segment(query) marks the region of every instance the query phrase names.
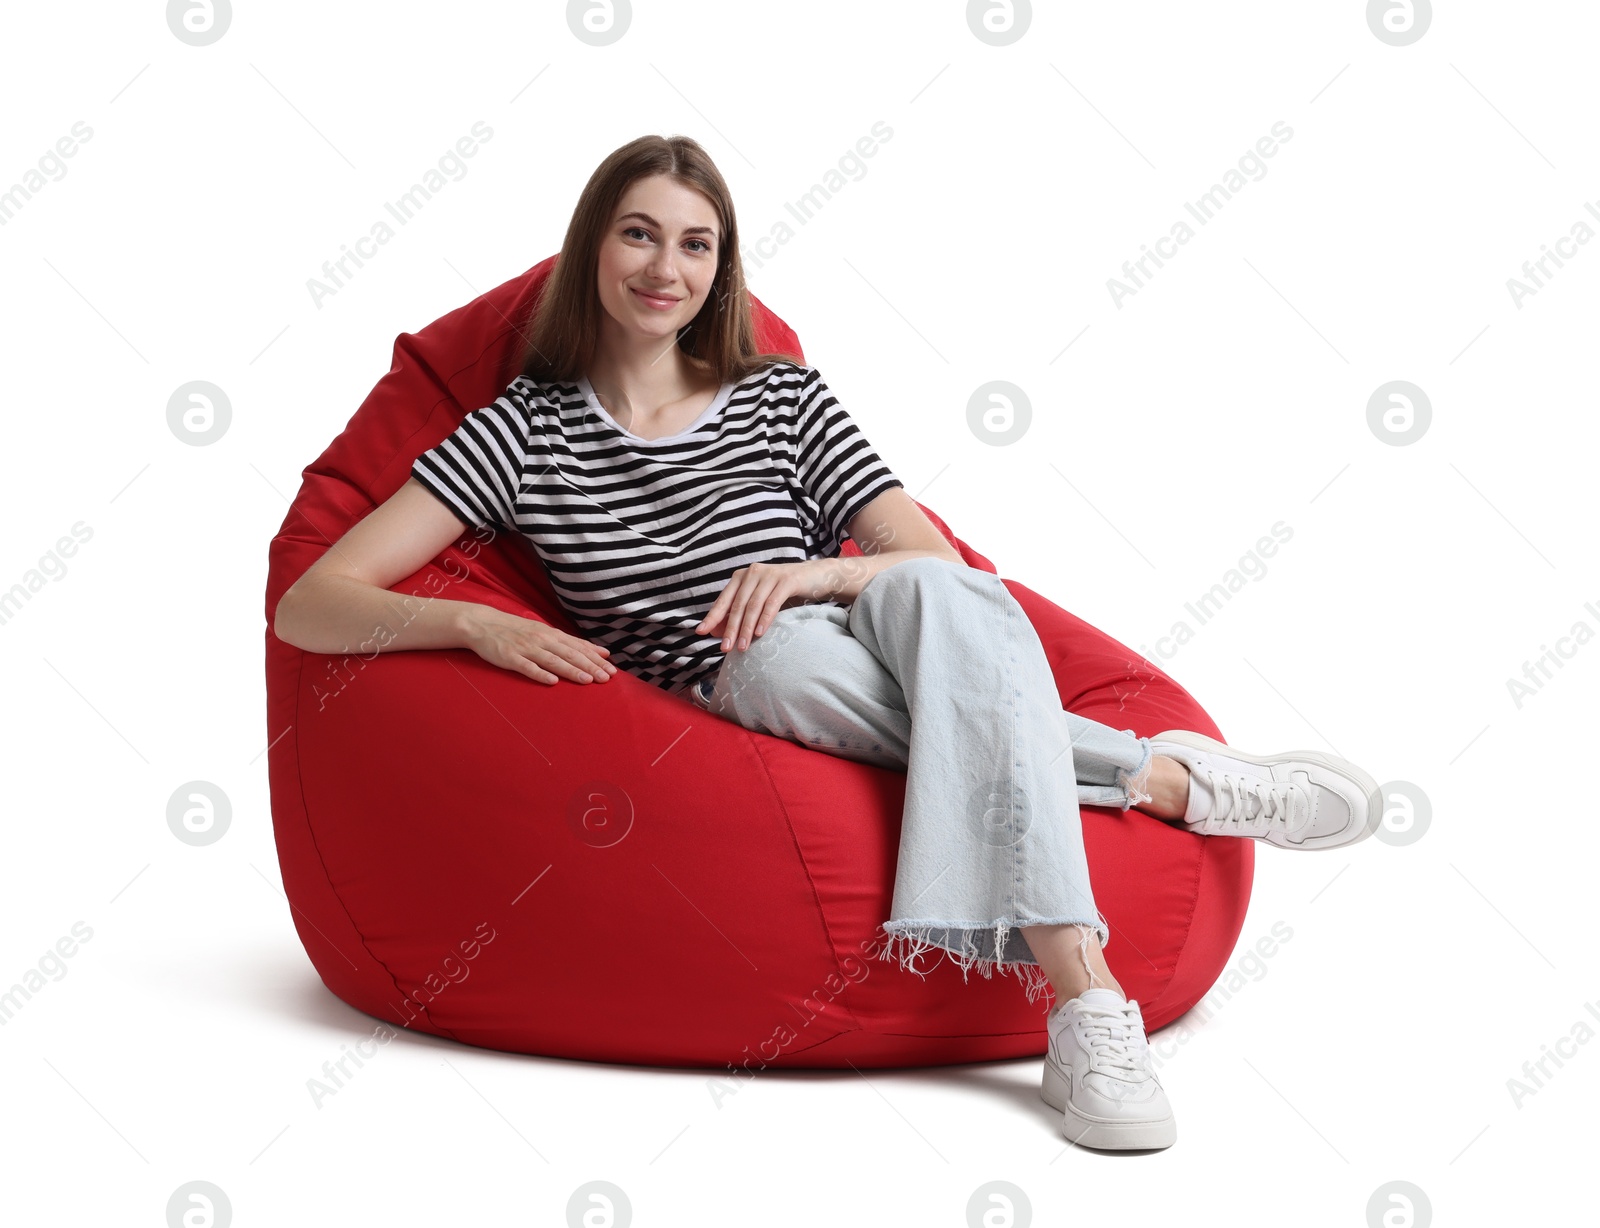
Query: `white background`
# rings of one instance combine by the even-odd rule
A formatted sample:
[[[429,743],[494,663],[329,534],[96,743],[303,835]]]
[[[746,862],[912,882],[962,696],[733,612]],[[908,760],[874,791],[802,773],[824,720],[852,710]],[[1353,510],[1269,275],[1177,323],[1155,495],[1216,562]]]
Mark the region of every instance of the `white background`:
[[[568,1197],[590,1179],[620,1186],[638,1224],[969,1223],[968,1200],[988,1181],[1012,1182],[1027,1198],[990,1224],[1166,1222],[1200,1213],[1238,1224],[1366,1225],[1374,1191],[1403,1179],[1427,1197],[1391,1224],[1537,1222],[1578,1192],[1593,1137],[1600,1043],[1579,1044],[1519,1108],[1507,1082],[1600,1009],[1591,920],[1596,807],[1589,781],[1600,593],[1593,540],[1595,244],[1589,242],[1518,306],[1506,284],[1600,202],[1593,130],[1593,5],[1448,4],[1408,47],[1376,38],[1361,3],[1037,6],[1021,39],[995,47],[975,35],[962,4],[639,3],[612,46],[575,38],[561,4],[308,4],[237,4],[224,37],[198,48],[173,36],[159,5],[12,6],[6,14],[0,185],[16,184],[80,120],[93,135],[0,229],[10,439],[0,589],[22,583],[78,521],[93,535],[1,625],[8,772],[0,987],[20,981],[80,921],[93,935],[0,1029],[8,1209],[19,1222],[164,1224],[171,1192],[192,1179],[220,1186],[238,1224],[567,1223]],[[1070,1147],[1038,1095],[1039,1061],[849,1075],[767,1073],[717,1108],[702,1072],[652,1072],[499,1054],[406,1034],[317,1109],[305,1083],[374,1027],[323,989],[296,938],[280,891],[270,823],[262,669],[266,549],[309,465],[388,368],[392,342],[557,251],[580,187],[607,152],[644,132],[695,136],[729,178],[745,234],[748,275],[909,490],[1012,577],[1151,656],[1198,698],[1237,747],[1334,751],[1426,799],[1433,819],[1420,838],[1306,857],[1264,847],[1235,965],[1280,922],[1293,932],[1221,1008],[1152,1036],[1180,1125],[1176,1147],[1127,1161]],[[306,285],[480,119],[494,135],[419,216],[320,308]],[[1294,131],[1265,167],[1120,307],[1106,287],[1280,121]],[[197,778],[220,786],[234,807],[225,839],[193,849],[167,830],[166,799]],[[201,378],[226,390],[234,419],[214,445],[187,446],[166,425],[173,389]],[[1018,385],[1033,410],[1025,439],[997,448],[968,428],[968,397],[991,379]],[[1368,426],[1368,397],[1397,378],[1426,391],[1433,420],[1417,442],[1397,447]],[[1203,627],[1185,611],[1281,520],[1293,538]],[[809,223],[788,213],[880,120],[894,133]],[[1561,668],[1519,704],[1507,682],[1582,622]],[[795,233],[761,255],[751,245],[783,218]],[[1182,619],[1195,633],[1181,648],[1157,644]]]

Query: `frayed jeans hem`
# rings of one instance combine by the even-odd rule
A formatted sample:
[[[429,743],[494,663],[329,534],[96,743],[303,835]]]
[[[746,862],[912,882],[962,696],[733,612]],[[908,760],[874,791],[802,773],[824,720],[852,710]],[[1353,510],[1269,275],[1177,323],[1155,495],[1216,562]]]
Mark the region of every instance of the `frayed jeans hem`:
[[[920,955],[934,949],[961,968],[965,984],[970,970],[975,970],[987,980],[995,974],[1014,974],[1024,988],[1027,1002],[1032,1004],[1051,991],[1050,983],[1019,930],[1026,925],[1075,925],[1094,929],[1103,951],[1109,944],[1109,927],[1099,912],[1093,920],[1076,917],[1048,918],[1014,921],[1002,918],[994,922],[954,923],[943,921],[892,921],[881,926],[888,938],[879,956],[880,960],[897,959],[903,969],[923,977],[932,968],[920,969],[915,966]]]
[[[1154,754],[1148,737],[1138,737],[1143,753],[1142,761],[1134,771],[1122,770],[1118,771],[1119,786],[1124,795],[1121,806],[1124,811],[1142,803],[1152,801],[1154,797],[1147,791],[1153,768]],[[1132,735],[1132,730],[1125,730],[1128,734]]]

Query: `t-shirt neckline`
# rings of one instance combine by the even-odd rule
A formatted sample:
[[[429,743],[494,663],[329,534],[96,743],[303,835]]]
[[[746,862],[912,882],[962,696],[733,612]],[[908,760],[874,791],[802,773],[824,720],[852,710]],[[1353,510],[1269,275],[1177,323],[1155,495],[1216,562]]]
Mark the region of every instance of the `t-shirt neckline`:
[[[590,410],[627,439],[635,443],[649,445],[662,444],[674,442],[694,433],[718,415],[725,406],[736,386],[736,381],[728,381],[721,386],[706,409],[688,426],[673,435],[653,438],[640,437],[623,427],[604,409],[586,375],[580,375],[576,383]]]

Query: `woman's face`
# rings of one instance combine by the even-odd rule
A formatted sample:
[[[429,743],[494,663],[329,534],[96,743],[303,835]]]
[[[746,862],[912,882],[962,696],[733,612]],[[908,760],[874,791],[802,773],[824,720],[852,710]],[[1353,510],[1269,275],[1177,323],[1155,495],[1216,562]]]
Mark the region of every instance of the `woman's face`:
[[[716,210],[705,196],[661,174],[638,179],[624,192],[600,245],[598,260],[598,294],[608,315],[630,335],[671,339],[696,317],[711,289],[718,265],[720,238]]]

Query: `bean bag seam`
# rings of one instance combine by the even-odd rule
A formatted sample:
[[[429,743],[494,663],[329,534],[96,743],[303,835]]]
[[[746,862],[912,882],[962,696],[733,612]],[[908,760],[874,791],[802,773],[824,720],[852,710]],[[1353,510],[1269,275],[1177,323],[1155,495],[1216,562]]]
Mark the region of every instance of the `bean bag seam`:
[[[854,1028],[824,1038],[802,1048],[784,1047],[784,1056],[786,1060],[791,1059],[805,1053],[811,1052],[862,1029]],[[771,1063],[760,1068],[762,1070],[771,1069],[784,1071],[792,1073],[804,1073],[804,1068],[797,1068]]]
[[[322,872],[330,893],[337,902],[357,936],[362,949],[379,969],[388,977],[396,992],[404,999],[409,997],[400,986],[394,973],[373,951],[330,875],[317,836],[306,792],[297,732],[294,757],[295,775],[308,835],[316,853],[317,863]],[[307,652],[296,649],[298,655],[295,684],[295,730],[300,728],[301,706],[304,698],[303,677]],[[434,1021],[431,1016],[426,1016],[430,1024],[452,1040],[461,1041],[453,1032]],[[385,1021],[409,1028],[409,1023],[392,1020]],[[425,1015],[427,1007],[421,1007]]]
[[[1030,1030],[1015,1032],[941,1034],[877,1031],[869,1034],[874,1037],[903,1039],[933,1042],[958,1042],[970,1040],[993,1040],[1013,1037],[1034,1040],[1044,1040],[1043,1031]],[[1044,1052],[1042,1046],[1036,1053],[1010,1056],[994,1056],[979,1058],[959,1058],[938,1063],[937,1066],[961,1066],[973,1064],[997,1062],[1036,1061],[1039,1054]],[[843,1033],[787,1055],[792,1057],[802,1053],[812,1053],[850,1034]],[[882,1065],[871,1068],[887,1071],[930,1069],[929,1065],[924,1062],[913,1066],[899,1065]],[[840,1070],[859,1069],[856,1063],[845,1057],[840,1065],[810,1068]]]
[[[844,976],[838,947],[807,858],[794,827],[786,802],[773,779],[764,755],[753,732],[742,727],[745,736],[754,749],[764,777],[783,817],[794,848],[812,894],[818,916],[827,939],[835,970],[840,976]],[[843,1008],[852,1025],[835,1036],[862,1030],[862,1026],[848,1005]],[[826,754],[821,751],[811,751],[815,754]]]
[[[1009,1031],[985,1033],[905,1033],[882,1031],[875,1035],[927,1040],[951,1040],[984,1039],[999,1037],[1034,1037],[1040,1034],[1034,1030],[1026,1031]],[[978,1060],[1025,1060],[1009,1058],[977,1059]]]
[[[1169,974],[1152,1004],[1152,1011],[1157,1007],[1176,979],[1193,935],[1195,919],[1197,914],[1203,876],[1203,863],[1207,853],[1203,842],[1208,838],[1202,835],[1194,835],[1201,843],[1198,856],[1193,860],[1193,875],[1189,909],[1184,928],[1184,938]]]

